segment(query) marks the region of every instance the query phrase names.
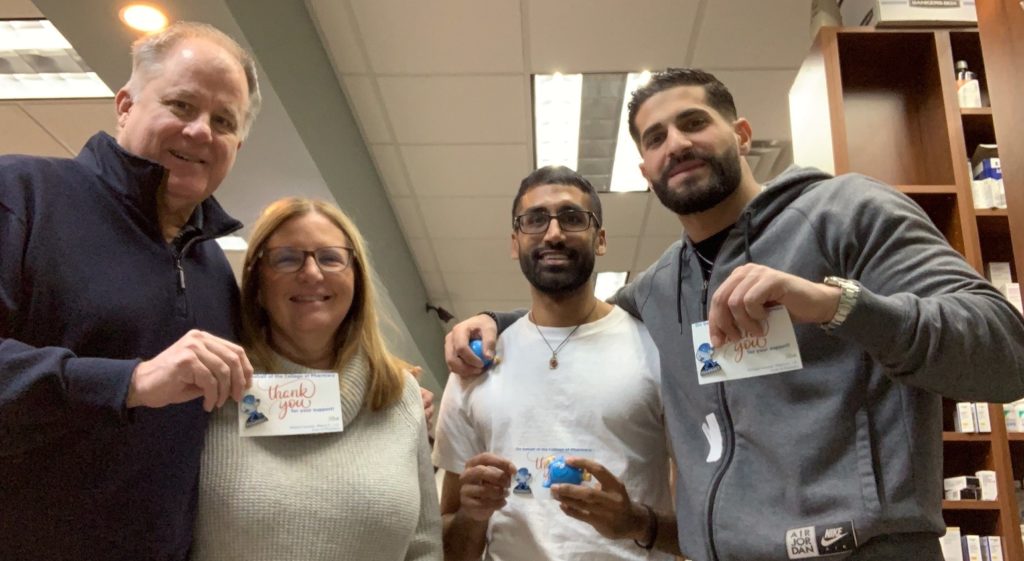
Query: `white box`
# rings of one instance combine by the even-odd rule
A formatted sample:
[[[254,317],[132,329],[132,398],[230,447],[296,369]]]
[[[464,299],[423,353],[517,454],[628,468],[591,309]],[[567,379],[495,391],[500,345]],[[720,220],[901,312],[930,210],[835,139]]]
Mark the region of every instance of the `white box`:
[[[962,546],[963,556],[965,561],[982,561],[981,553],[980,536],[976,535],[962,535]]]
[[[1002,561],[1004,560],[1001,542],[1001,538],[998,536],[984,536],[981,541],[983,557],[988,561]]]
[[[974,209],[992,209],[997,208],[996,201],[996,180],[987,178],[985,179],[971,179],[971,189],[973,205]]]
[[[1007,283],[1004,289],[1004,293],[1008,301],[1016,307],[1018,311],[1024,314],[1024,303],[1022,303],[1022,297],[1019,283]]]
[[[974,433],[977,431],[974,417],[975,411],[972,403],[968,402],[958,402],[956,405],[956,412],[954,420],[954,428],[956,432],[967,433]]]
[[[963,555],[960,528],[955,527],[947,527],[945,535],[940,538],[940,547],[942,551],[944,561],[964,561]],[[1024,529],[1022,529],[1022,535],[1024,535]]]
[[[977,26],[977,15],[975,7],[975,0],[905,0],[901,1],[885,0],[843,0],[839,5],[844,26],[905,26],[912,25],[935,26]]]
[[[980,488],[981,482],[977,476],[956,476],[943,479],[943,487],[945,491],[953,490],[957,490],[965,488]]]
[[[998,490],[996,479],[996,472],[992,470],[979,470],[975,474],[980,483],[981,492],[980,499],[983,500],[997,500]]]
[[[985,265],[985,274],[991,284],[1005,294],[1005,285],[1012,283],[1012,279],[1010,263],[1006,262],[987,262]]]
[[[992,433],[991,420],[991,416],[990,418],[988,403],[984,402],[978,402],[973,404],[975,411],[975,416],[976,428],[978,433]]]

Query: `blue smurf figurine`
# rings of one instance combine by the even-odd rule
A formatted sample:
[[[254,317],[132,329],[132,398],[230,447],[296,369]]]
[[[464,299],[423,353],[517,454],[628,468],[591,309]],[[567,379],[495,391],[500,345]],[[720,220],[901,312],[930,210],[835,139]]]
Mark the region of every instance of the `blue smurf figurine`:
[[[586,474],[584,470],[567,464],[563,455],[550,456],[544,460],[545,472],[546,477],[542,487],[549,488],[553,484],[580,484],[585,480],[589,480],[589,474]]]
[[[243,397],[241,405],[243,413],[247,415],[245,426],[248,428],[268,421],[268,418],[262,413],[258,409],[260,402],[253,394],[248,394]]]
[[[528,495],[532,495],[532,491],[529,484],[532,479],[532,476],[527,468],[522,467],[517,470],[515,477],[516,484],[513,489],[513,494]]]
[[[710,343],[704,342],[698,348],[696,355],[697,360],[703,363],[699,374],[702,376],[716,373],[721,371],[720,365],[712,359],[714,348]]]
[[[470,340],[470,347],[474,354],[481,359],[484,363],[484,369],[490,367],[493,362],[491,359],[485,358],[484,352],[481,340],[477,339]]]

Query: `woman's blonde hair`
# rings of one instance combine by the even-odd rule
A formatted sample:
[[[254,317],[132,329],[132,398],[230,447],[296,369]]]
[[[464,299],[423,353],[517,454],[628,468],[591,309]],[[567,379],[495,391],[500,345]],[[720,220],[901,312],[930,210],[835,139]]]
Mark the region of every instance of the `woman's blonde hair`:
[[[263,212],[254,225],[250,239],[243,272],[241,296],[242,341],[257,368],[276,369],[275,355],[268,341],[268,314],[259,302],[260,258],[267,240],[287,221],[312,213],[319,214],[334,223],[348,238],[354,250],[352,267],[355,278],[353,300],[348,313],[338,329],[335,338],[336,353],[335,368],[338,372],[362,349],[370,372],[370,383],[368,402],[372,410],[382,409],[400,398],[403,390],[404,377],[399,361],[388,352],[379,328],[369,261],[364,240],[352,220],[338,208],[322,201],[290,196],[271,203]]]

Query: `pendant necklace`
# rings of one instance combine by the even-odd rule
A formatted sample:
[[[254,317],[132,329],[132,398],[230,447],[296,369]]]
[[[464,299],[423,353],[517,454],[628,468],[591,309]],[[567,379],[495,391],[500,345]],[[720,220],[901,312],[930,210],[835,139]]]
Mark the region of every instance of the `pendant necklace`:
[[[588,313],[584,317],[581,323],[577,324],[563,340],[556,347],[552,347],[542,332],[537,324],[533,319],[531,309],[530,318],[539,334],[546,345],[552,353],[548,363],[551,370],[557,369],[559,364],[557,356],[558,352],[568,343],[570,339],[589,317],[596,308],[597,303],[596,298],[594,304]]]

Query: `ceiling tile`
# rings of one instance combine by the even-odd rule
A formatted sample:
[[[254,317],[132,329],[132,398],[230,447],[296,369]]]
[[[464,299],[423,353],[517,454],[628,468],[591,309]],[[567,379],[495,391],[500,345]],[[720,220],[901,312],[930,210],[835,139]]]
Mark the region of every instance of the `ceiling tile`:
[[[492,272],[486,273],[450,273],[444,272],[444,280],[449,290],[452,301],[467,300],[510,299],[530,299],[530,294],[529,284],[523,276]]]
[[[782,70],[766,71],[754,70],[734,71],[713,69],[712,71],[730,90],[733,95],[739,115],[745,117],[750,121],[755,139],[791,139],[791,132],[789,114],[789,91],[796,77],[797,70]]]
[[[325,44],[326,50],[338,74],[357,73],[365,73],[369,71],[364,58],[364,47],[361,42],[347,2],[335,0],[307,0],[307,5],[312,19],[318,30],[321,39]]]
[[[640,235],[641,223],[639,217],[643,217],[647,203],[647,193],[602,193],[600,196],[602,204],[603,218],[603,224],[609,235],[629,237],[634,237]]]
[[[402,146],[401,151],[411,179],[412,189],[419,197],[456,196],[506,196],[510,206],[520,182],[532,169],[532,160],[529,147],[525,144],[509,144],[505,145],[424,145]]]
[[[529,143],[527,128],[528,123],[525,78],[521,76],[450,76],[446,77],[380,77],[379,82],[386,109],[399,144],[471,143]]]
[[[371,144],[370,150],[384,184],[390,196],[395,197],[412,196],[403,168],[403,163],[396,144]]]
[[[4,131],[0,136],[0,154],[24,154],[55,157],[69,157],[74,155],[67,150],[34,121],[19,107],[13,104],[0,104],[0,130]]]
[[[703,23],[694,51],[692,66],[703,68],[799,68],[812,43],[809,33],[811,0],[714,0],[707,2]]]
[[[596,257],[595,270],[599,272],[613,271],[617,272],[628,271],[633,265],[638,238],[625,236],[614,236],[608,233],[607,238],[608,247],[605,255]]]
[[[633,269],[641,271],[646,269],[660,258],[667,248],[680,239],[680,236],[670,237],[665,237],[651,236],[641,238],[633,267]]]
[[[392,143],[391,135],[387,126],[387,116],[375,90],[373,78],[362,76],[344,76],[342,82],[345,92],[364,135],[364,140],[368,143]]]
[[[494,272],[506,274],[521,274],[518,262],[510,256],[510,237],[502,239],[460,239],[438,240],[435,243],[439,265],[443,272],[452,273]]]
[[[551,73],[557,71],[568,73],[658,69],[684,64],[699,0],[634,0],[627,2],[619,0],[529,0],[527,4],[529,67],[532,73]]]
[[[0,0],[0,19],[28,19],[43,18],[43,15],[30,0]]]
[[[76,153],[96,131],[102,130],[116,137],[117,132],[115,107],[112,99],[100,99],[96,100],[81,100],[53,102],[22,102],[20,106],[61,142]]]
[[[420,217],[418,205],[414,198],[392,198],[391,203],[407,240],[428,237],[427,232]]]
[[[505,240],[511,231],[511,202],[507,197],[499,198],[482,198],[445,197],[441,198],[420,199],[419,203],[421,211],[431,238],[440,239],[482,239]]]
[[[406,0],[353,0],[352,4],[373,70],[377,74],[426,73],[519,73],[523,72],[520,0],[446,0],[442,2],[410,2]]]
[[[434,245],[429,239],[423,238],[412,238],[406,240],[414,259],[421,274],[435,273],[440,271],[435,254]]]

